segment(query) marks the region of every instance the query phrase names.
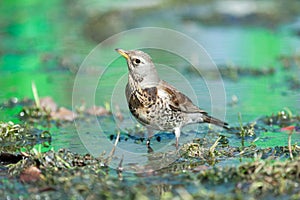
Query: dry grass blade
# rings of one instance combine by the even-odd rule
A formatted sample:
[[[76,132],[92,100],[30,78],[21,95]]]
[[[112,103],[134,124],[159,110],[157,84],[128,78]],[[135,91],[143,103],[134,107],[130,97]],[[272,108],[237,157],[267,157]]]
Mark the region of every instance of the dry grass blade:
[[[40,105],[40,101],[37,90],[36,86],[33,80],[32,83],[32,90],[35,102],[36,106],[36,107],[40,108],[41,106]]]
[[[216,157],[215,156],[214,152],[215,150],[215,149],[219,143],[219,142],[222,137],[219,137],[209,149],[209,153],[212,158]]]

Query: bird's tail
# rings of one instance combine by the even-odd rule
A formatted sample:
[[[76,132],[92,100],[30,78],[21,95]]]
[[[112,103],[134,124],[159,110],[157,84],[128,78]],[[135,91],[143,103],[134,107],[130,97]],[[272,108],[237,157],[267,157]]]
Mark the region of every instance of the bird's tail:
[[[229,124],[216,118],[212,117],[208,115],[203,115],[203,122],[204,122],[216,125],[228,130],[229,129],[230,129],[228,125]]]

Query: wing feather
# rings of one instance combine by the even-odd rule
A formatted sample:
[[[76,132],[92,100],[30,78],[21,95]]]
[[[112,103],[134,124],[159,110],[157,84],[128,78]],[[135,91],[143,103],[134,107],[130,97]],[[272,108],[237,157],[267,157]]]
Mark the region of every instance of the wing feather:
[[[158,86],[157,85],[158,91],[162,91],[162,93],[164,93],[168,96],[170,104],[169,105],[172,109],[177,110],[188,113],[200,113],[207,114],[206,112],[195,105],[193,103],[188,97],[166,82],[161,80]]]

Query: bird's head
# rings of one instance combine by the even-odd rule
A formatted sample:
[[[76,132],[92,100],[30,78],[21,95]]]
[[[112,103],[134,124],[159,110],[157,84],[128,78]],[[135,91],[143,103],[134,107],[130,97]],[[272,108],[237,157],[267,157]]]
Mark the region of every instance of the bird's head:
[[[129,75],[137,82],[141,85],[144,86],[153,86],[157,85],[160,80],[158,75],[154,64],[152,61],[151,57],[147,54],[141,51],[137,50],[130,50],[116,49],[116,51],[120,54],[125,58],[126,58],[129,72]]]

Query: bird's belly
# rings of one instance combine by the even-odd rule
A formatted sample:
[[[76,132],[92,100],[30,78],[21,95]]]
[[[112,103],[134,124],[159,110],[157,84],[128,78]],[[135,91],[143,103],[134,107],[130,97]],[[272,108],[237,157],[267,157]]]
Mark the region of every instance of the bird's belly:
[[[146,108],[145,107],[136,109],[134,110],[130,110],[133,115],[140,123],[153,129],[160,130],[172,130],[176,127],[181,127],[184,121],[184,116],[181,112],[175,111],[171,109],[166,106],[163,106],[159,104],[154,104]]]

